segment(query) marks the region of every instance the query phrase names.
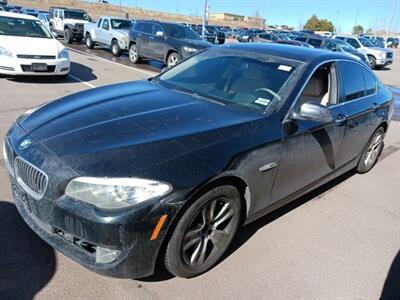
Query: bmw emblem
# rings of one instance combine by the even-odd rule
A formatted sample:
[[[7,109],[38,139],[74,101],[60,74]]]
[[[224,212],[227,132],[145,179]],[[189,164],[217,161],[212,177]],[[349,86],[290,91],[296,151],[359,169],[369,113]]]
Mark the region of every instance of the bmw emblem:
[[[26,149],[30,145],[32,141],[30,139],[26,139],[24,140],[23,140],[19,146],[19,149],[22,150]]]

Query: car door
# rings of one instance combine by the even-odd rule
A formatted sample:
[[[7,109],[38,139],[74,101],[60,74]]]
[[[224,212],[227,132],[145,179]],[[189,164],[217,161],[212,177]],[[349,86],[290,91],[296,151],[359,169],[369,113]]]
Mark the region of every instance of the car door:
[[[102,22],[100,31],[99,32],[98,41],[103,44],[105,45],[109,45],[108,40],[109,33],[110,27],[110,23],[108,18],[104,18]]]
[[[62,11],[58,9],[56,9],[55,12],[55,23],[54,21],[55,29],[58,31],[63,31],[63,20]]]
[[[350,161],[355,159],[360,155],[373,132],[378,124],[379,116],[377,110],[379,104],[376,97],[377,91],[377,81],[374,75],[368,69],[368,67],[352,61],[341,61],[339,64],[342,90],[341,88],[340,101],[343,105],[346,111],[346,130],[343,145],[344,152],[346,156],[346,160]]]
[[[154,58],[158,60],[162,60],[164,59],[165,51],[165,38],[166,40],[165,32],[161,26],[160,24],[154,24],[153,26],[153,30],[152,35],[148,38],[150,38],[150,46],[151,50],[153,53]],[[157,36],[157,32],[162,32],[164,36]]]
[[[153,30],[153,24],[149,22],[145,22],[147,23],[143,23],[142,30],[142,31],[137,34],[138,38],[137,43],[138,48],[141,55],[150,58],[154,58],[154,55],[152,50],[150,46],[150,36],[152,36]]]
[[[337,64],[333,62],[320,68],[314,72],[282,124],[283,128],[282,155],[281,160],[271,195],[271,200],[275,202],[290,196],[296,195],[299,192],[319,182],[339,168],[344,164],[342,144],[345,131],[345,125],[343,121],[345,117],[345,112],[343,105],[337,104],[338,94],[338,85]],[[328,91],[329,95],[329,102],[326,107],[329,111],[331,117],[329,121],[319,121],[303,119],[298,115],[302,104],[309,102],[318,102],[323,94],[322,100],[327,95],[323,92],[320,94],[321,87],[331,85]],[[327,84],[323,76],[327,71],[329,67],[329,81]]]

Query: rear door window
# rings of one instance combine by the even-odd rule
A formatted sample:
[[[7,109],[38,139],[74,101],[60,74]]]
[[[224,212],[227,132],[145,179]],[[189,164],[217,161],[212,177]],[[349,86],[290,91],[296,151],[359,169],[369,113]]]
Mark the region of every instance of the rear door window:
[[[375,94],[377,89],[377,82],[375,78],[369,71],[365,70],[363,70],[364,80],[365,80],[366,94],[367,96]]]
[[[364,68],[357,64],[352,62],[342,61],[340,64],[340,70],[342,81],[342,87],[343,91],[340,103],[341,102],[345,102],[357,99],[366,96],[365,90],[364,73]]]
[[[145,33],[149,34],[153,34],[153,24],[149,23],[144,23],[143,26],[143,30],[141,30]]]

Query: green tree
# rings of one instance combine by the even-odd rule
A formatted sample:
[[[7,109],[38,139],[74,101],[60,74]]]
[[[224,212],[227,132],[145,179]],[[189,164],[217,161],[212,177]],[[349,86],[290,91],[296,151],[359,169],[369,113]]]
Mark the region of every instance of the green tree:
[[[353,29],[352,33],[356,35],[362,34],[364,32],[364,28],[360,25],[357,25],[353,27]]]
[[[314,13],[308,20],[304,26],[303,29],[307,30],[318,31],[325,31],[334,32],[334,28],[335,30],[333,23],[326,19],[318,19],[318,18]]]
[[[370,35],[373,34],[373,31],[370,27],[365,33]]]

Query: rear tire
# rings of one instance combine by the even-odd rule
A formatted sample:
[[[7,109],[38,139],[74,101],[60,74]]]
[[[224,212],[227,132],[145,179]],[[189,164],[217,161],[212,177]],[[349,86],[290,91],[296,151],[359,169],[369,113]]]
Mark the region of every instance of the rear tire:
[[[73,31],[70,29],[68,28],[64,30],[64,39],[65,43],[70,44],[72,44],[73,40]]]
[[[122,51],[121,50],[121,49],[117,40],[113,40],[111,44],[111,49],[113,56],[118,57],[120,56]]]
[[[363,152],[359,162],[356,169],[358,173],[362,173],[361,174],[369,172],[376,164],[384,146],[384,142],[383,142],[385,134],[384,128],[381,125],[374,133],[371,137],[366,146]]]
[[[135,64],[139,62],[141,58],[139,52],[138,48],[136,44],[131,44],[130,48],[129,49],[129,57],[131,62]]]
[[[227,185],[214,188],[201,196],[188,208],[179,221],[167,246],[164,259],[166,269],[171,273],[176,276],[187,278],[193,277],[202,274],[214,266],[222,257],[232,241],[239,225],[241,213],[241,198],[237,189],[232,186]]]
[[[89,49],[93,49],[95,46],[95,44],[92,39],[90,34],[88,33],[86,36],[86,47]]]

